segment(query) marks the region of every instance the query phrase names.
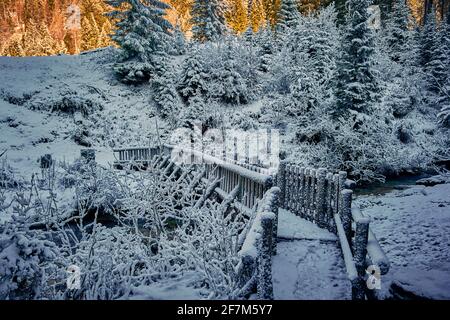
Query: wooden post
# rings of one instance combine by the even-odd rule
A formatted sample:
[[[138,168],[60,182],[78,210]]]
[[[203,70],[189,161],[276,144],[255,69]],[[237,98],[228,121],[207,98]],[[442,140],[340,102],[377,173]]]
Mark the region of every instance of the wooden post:
[[[344,171],[340,171],[338,175],[337,188],[337,212],[340,212],[341,190],[342,191],[344,190],[344,186],[347,175],[348,174]]]
[[[369,299],[374,296],[370,290],[368,290],[365,281],[365,274],[366,264],[367,250],[369,235],[369,229],[370,219],[365,217],[360,216],[355,221],[356,225],[354,247],[354,258],[355,264],[358,274],[358,279],[354,286],[354,299],[359,299],[361,300],[365,298],[365,292]]]
[[[324,228],[326,227],[326,192],[325,188],[326,178],[326,169],[322,168],[318,170],[317,175],[317,184],[316,207],[316,222],[319,227]]]
[[[312,222],[315,218],[315,207],[316,181],[316,170],[314,169],[310,169],[310,179],[309,198],[309,205],[310,215],[310,219]]]
[[[311,182],[310,175],[311,170],[310,168],[306,168],[305,171],[305,192],[303,193],[304,197],[304,214],[303,218],[310,220],[310,187],[311,185],[310,180]]]
[[[246,164],[249,163],[249,138],[247,134],[245,137],[245,146],[244,144],[245,152],[245,162]]]
[[[276,255],[277,251],[278,226],[279,204],[280,189],[278,188],[272,188],[271,190],[271,194],[272,198],[270,204],[270,210],[275,216],[273,223],[273,227],[272,246],[272,255]]]
[[[285,161],[281,161],[279,167],[279,171],[277,177],[277,184],[281,191],[280,194],[280,206],[284,208],[285,208],[285,199],[286,183],[286,179],[285,181],[286,175],[286,163]]]
[[[261,221],[262,233],[259,245],[258,244],[259,248],[258,261],[259,259],[258,268],[257,295],[260,300],[273,300],[273,293],[272,270],[272,256],[273,226],[275,215],[272,213],[268,212],[261,214]]]
[[[295,166],[294,169],[294,182],[293,201],[293,213],[298,216],[300,215],[299,204],[300,184],[300,168],[297,166]]]
[[[355,265],[357,269],[359,277],[364,277],[366,265],[366,261],[368,238],[370,218],[365,218],[360,218],[356,221],[356,225],[354,247],[354,255]]]
[[[305,188],[305,168],[303,167],[301,167],[299,173],[299,192],[298,197],[299,195],[299,216],[303,218],[304,218],[305,214],[304,206]]]
[[[339,208],[339,214],[341,218],[345,235],[351,248],[352,248],[352,233],[352,224],[351,226],[352,220],[351,208],[352,196],[353,192],[351,190],[345,189],[341,192],[341,202]]]
[[[333,175],[332,173],[328,173],[326,177],[326,221],[328,230],[335,233],[333,221],[333,210],[332,206],[333,180]]]

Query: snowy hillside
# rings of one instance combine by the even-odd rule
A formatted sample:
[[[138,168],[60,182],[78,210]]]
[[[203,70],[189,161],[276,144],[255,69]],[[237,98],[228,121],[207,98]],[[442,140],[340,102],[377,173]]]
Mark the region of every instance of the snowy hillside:
[[[93,146],[97,151],[97,160],[104,165],[113,161],[112,148],[127,145],[148,145],[154,135],[154,122],[150,117],[151,111],[147,87],[131,88],[117,82],[112,75],[109,67],[116,53],[113,49],[105,49],[76,56],[40,57],[20,58],[0,57],[1,80],[0,85],[0,128],[1,132],[0,145],[1,152],[6,151],[6,156],[13,166],[27,173],[36,172],[39,167],[37,161],[39,157],[47,153],[52,155],[54,159],[71,161],[79,156],[79,149]]]

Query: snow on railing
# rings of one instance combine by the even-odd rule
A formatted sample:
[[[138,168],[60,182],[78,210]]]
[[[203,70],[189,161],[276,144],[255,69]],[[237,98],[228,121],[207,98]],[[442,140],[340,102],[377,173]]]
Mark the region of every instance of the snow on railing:
[[[218,194],[228,194],[238,186],[240,186],[239,202],[248,209],[254,208],[258,200],[262,199],[265,193],[273,184],[273,177],[258,170],[253,171],[251,167],[246,168],[200,152],[192,149],[180,148],[169,145],[164,145],[164,154],[171,157],[172,161],[179,161],[187,156],[190,163],[203,166],[206,170],[205,179],[220,179],[218,186]]]
[[[247,231],[243,230],[245,238],[241,249],[239,252],[240,262],[237,268],[237,272],[240,285],[240,291],[237,296],[245,297],[256,291],[258,299],[268,300],[273,298],[272,267],[272,256],[276,254],[277,232],[277,227],[279,200],[280,189],[275,187],[267,191],[259,205],[256,214],[250,223]]]
[[[257,213],[246,236],[241,252],[240,274],[244,282],[242,291],[250,290],[253,283],[262,286],[258,295],[267,297],[271,295],[268,283],[264,283],[254,274],[255,266],[265,265],[265,260],[258,264],[259,259],[265,254],[261,244],[269,239],[266,229],[270,227],[273,231],[270,240],[273,246],[272,254],[276,253],[276,232],[278,219],[269,214],[271,212],[277,214],[279,206],[338,235],[341,248],[349,279],[352,284],[352,299],[363,299],[371,294],[365,287],[364,280],[366,269],[369,265],[379,266],[382,275],[389,271],[389,261],[369,226],[371,220],[364,217],[356,206],[352,206],[352,190],[347,188],[355,183],[347,179],[347,173],[342,171],[337,174],[329,172],[325,169],[315,169],[302,167],[282,161],[275,176],[276,185],[280,188],[271,188],[274,180],[271,174],[258,167],[217,158],[192,149],[183,149],[165,144],[162,148],[156,147],[114,149],[119,156],[114,167],[121,167],[126,163],[149,164],[153,162],[159,168],[175,166],[175,161],[189,155],[191,163],[202,165],[204,171],[195,178],[194,183],[205,182],[213,183],[208,196],[213,192],[224,201],[229,201],[231,194],[233,201],[237,202],[240,210],[248,217],[253,217],[252,208],[259,205]],[[257,271],[262,273],[267,271]]]
[[[366,269],[369,265],[375,265],[379,267],[382,275],[389,271],[389,261],[375,236],[369,227],[370,219],[366,218],[356,206],[352,206],[352,198],[353,192],[347,187],[355,183],[347,179],[347,173],[342,171],[336,175],[324,169],[315,169],[302,167],[282,161],[276,178],[277,186],[281,188],[280,201],[280,207],[288,210],[299,216],[312,222],[338,235],[339,240],[349,279],[352,284],[352,299],[363,299],[372,293],[366,290],[364,281]]]

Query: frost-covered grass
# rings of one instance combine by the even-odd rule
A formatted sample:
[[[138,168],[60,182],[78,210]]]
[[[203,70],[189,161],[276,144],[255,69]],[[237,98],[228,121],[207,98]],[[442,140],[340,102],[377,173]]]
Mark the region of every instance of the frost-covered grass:
[[[62,163],[43,170],[40,175],[33,175],[29,182],[12,172],[5,160],[1,171],[0,208],[0,299],[121,299],[150,297],[159,298],[171,285],[185,286],[177,297],[191,298],[194,292],[197,298],[235,298],[239,290],[237,273],[239,238],[247,220],[240,214],[231,212],[216,201],[208,200],[200,207],[194,207],[207,186],[200,184],[192,189],[193,176],[186,175],[184,180],[168,179],[163,170],[154,170],[144,172],[126,171],[119,172],[98,166],[94,163],[78,160],[74,163]],[[67,277],[66,269],[72,264],[81,268],[81,289],[69,291],[65,284]]]

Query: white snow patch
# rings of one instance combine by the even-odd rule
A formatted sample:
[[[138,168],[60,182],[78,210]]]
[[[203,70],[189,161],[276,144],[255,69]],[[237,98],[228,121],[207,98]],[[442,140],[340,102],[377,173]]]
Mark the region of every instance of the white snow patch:
[[[398,281],[405,285],[417,295],[435,299],[450,299],[450,184],[441,184],[432,187],[416,186],[403,190],[397,190],[381,195],[366,195],[357,197],[355,201],[361,208],[364,214],[372,218],[371,227],[391,262],[391,268],[388,274],[382,278],[382,287],[384,294],[389,295],[388,291],[391,281]]]
[[[278,237],[286,239],[301,239],[318,240],[322,240],[337,241],[337,236],[327,230],[323,229],[319,227],[315,224],[311,222],[301,218],[295,215],[289,211],[283,209],[279,209],[278,228]]]
[[[348,280],[338,244],[330,243],[324,243],[317,240],[312,241],[284,241],[278,243],[277,251],[277,255],[273,257],[273,274],[274,298],[278,300],[342,300],[351,299],[351,285],[349,280]]]

